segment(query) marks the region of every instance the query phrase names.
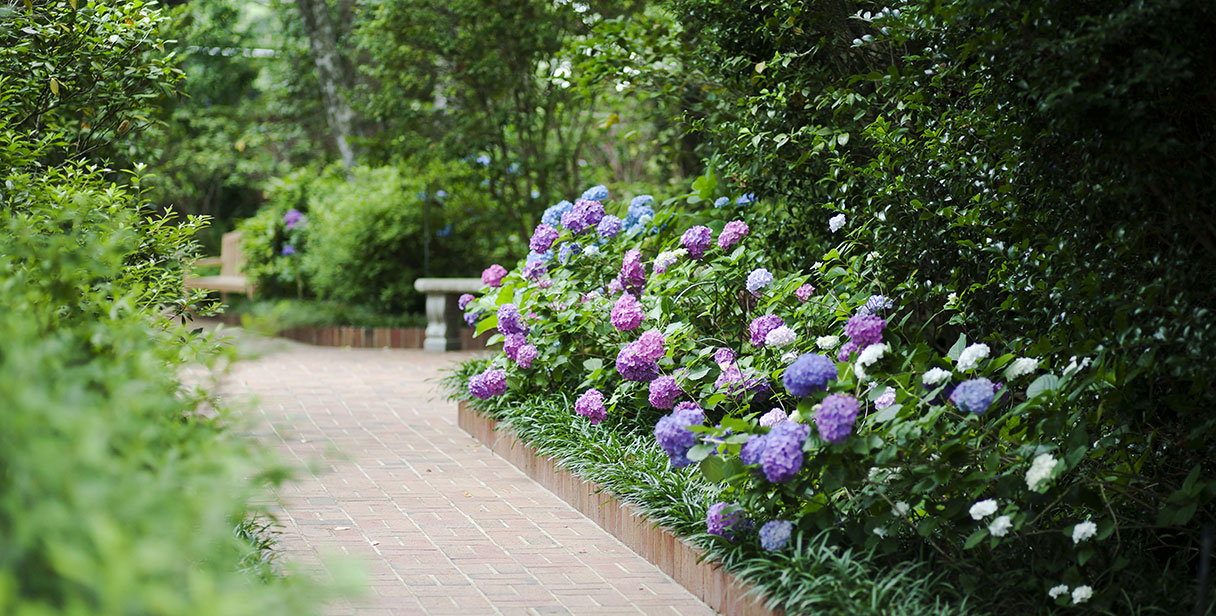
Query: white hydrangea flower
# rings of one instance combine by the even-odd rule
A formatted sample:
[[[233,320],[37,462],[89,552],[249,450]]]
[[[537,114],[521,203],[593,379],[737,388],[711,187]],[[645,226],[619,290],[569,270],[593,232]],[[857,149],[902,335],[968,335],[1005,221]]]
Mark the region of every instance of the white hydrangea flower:
[[[961,371],[968,371],[977,367],[979,360],[989,357],[990,351],[989,346],[983,343],[977,343],[966,347],[961,354],[956,364],[956,368]]]
[[[656,257],[654,262],[653,269],[659,272],[663,272],[674,264],[679,260],[680,256],[676,251],[665,251],[659,253]]]
[[[1053,599],[1058,598],[1058,597],[1069,593],[1069,589],[1067,585],[1061,584],[1051,588],[1048,592],[1049,596]]]
[[[873,364],[880,359],[881,359],[889,347],[886,343],[875,343],[867,346],[861,351],[857,360],[857,364],[864,366],[868,366]]]
[[[1079,363],[1076,356],[1071,356],[1069,365],[1063,369],[1064,376],[1067,376],[1084,369],[1088,367],[1093,360],[1090,358],[1082,358]]]
[[[816,340],[816,344],[820,349],[827,350],[833,349],[839,344],[840,340],[838,336],[830,335],[826,336],[819,336]]]
[[[910,506],[906,502],[900,501],[895,503],[893,507],[893,513],[898,516],[902,517],[908,514],[910,510]]]
[[[872,530],[874,534],[881,538],[885,538],[887,532],[885,528],[881,527],[877,527]]]
[[[597,256],[600,254],[600,250],[598,246],[594,245],[590,245],[584,250],[584,254],[588,256]]]
[[[1072,537],[1074,544],[1078,544],[1082,541],[1089,539],[1095,536],[1097,532],[1097,525],[1091,521],[1086,521],[1076,525],[1073,530]]]
[[[868,382],[870,379],[863,366],[860,362],[854,365],[853,367],[855,375],[860,382]]]
[[[981,520],[986,517],[993,514],[997,511],[998,507],[997,501],[993,499],[985,499],[987,500],[978,501],[971,506],[969,513],[973,520]]]
[[[1083,585],[1075,588],[1071,593],[1071,597],[1074,604],[1079,604],[1087,602],[1094,595],[1091,587],[1087,585]]]
[[[782,355],[780,359],[785,364],[791,364],[797,359],[798,355],[796,352],[790,351]],[[767,342],[767,336],[766,338],[766,344]]]
[[[792,328],[783,325],[772,330],[765,336],[765,344],[771,347],[780,348],[794,343],[796,339],[796,334]]]
[[[927,386],[935,386],[950,378],[951,372],[938,367],[934,367],[924,373],[922,380],[923,384]]]
[[[1032,460],[1032,464],[1026,475],[1026,481],[1030,490],[1037,491],[1042,483],[1050,479],[1052,472],[1057,464],[1057,460],[1049,454],[1041,454]]]
[[[829,228],[832,233],[836,232],[846,224],[846,216],[842,213],[829,219]]]
[[[1038,368],[1039,362],[1039,358],[1018,358],[1005,370],[1005,378],[1012,380],[1032,373]]]
[[[1009,515],[1001,515],[996,518],[989,524],[988,529],[991,535],[995,537],[1004,537],[1012,526],[1012,521]]]
[[[947,295],[946,301],[946,306],[949,307],[954,306],[958,300],[958,296],[956,292],[952,292]]]

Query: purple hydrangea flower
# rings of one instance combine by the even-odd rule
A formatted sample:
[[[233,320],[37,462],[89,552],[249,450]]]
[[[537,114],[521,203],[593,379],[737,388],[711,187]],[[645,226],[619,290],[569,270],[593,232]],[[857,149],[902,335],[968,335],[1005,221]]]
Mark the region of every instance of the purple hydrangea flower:
[[[851,434],[860,408],[857,400],[846,394],[832,394],[825,398],[815,415],[815,422],[821,437],[825,440],[832,443],[840,443],[847,439]]]
[[[562,216],[572,208],[574,204],[564,200],[546,209],[542,216],[542,223],[554,227],[558,227],[561,223]]]
[[[807,302],[815,291],[815,287],[809,284],[803,284],[795,290],[795,295],[801,302]]]
[[[676,404],[674,410],[677,411],[696,411],[700,413],[704,414],[704,412],[695,402],[687,401]]]
[[[466,309],[468,305],[476,299],[473,295],[465,293],[461,295],[458,300],[458,308],[462,311]]]
[[[499,332],[505,335],[516,334],[526,334],[528,330],[528,326],[524,323],[523,319],[519,313],[516,305],[508,303],[500,306],[497,311],[497,317],[498,319],[497,328]]]
[[[657,362],[639,357],[636,351],[636,347],[631,343],[623,348],[618,354],[616,361],[616,368],[618,372],[625,379],[638,382],[649,382],[655,379],[659,373]]]
[[[589,389],[580,396],[575,404],[575,411],[578,415],[586,417],[593,424],[597,424],[603,421],[606,417],[606,409],[604,405],[604,395],[596,389]]]
[[[752,344],[758,347],[764,346],[764,342],[767,335],[772,330],[784,325],[784,321],[778,316],[771,314],[767,314],[756,318],[749,325],[749,330]]]
[[[712,243],[712,230],[708,227],[699,225],[690,228],[684,232],[681,238],[681,244],[688,251],[690,258],[697,260],[701,259],[705,252]]]
[[[684,393],[677,383],[675,378],[671,376],[661,376],[650,382],[648,399],[652,406],[661,409],[671,409],[675,404],[675,400],[680,397]]]
[[[741,448],[739,456],[741,462],[747,465],[760,464],[760,459],[767,446],[767,435],[752,435]]]
[[[788,415],[782,408],[773,408],[759,418],[758,422],[761,427],[771,427],[788,419]]]
[[[837,356],[837,361],[848,361],[851,353],[861,350],[858,343],[854,341],[848,341],[839,348]]]
[[[793,478],[802,467],[804,457],[802,450],[803,445],[810,433],[810,427],[805,424],[788,421],[775,425],[766,436],[767,443],[764,451],[760,457],[760,463],[763,473],[768,480],[775,483],[784,483]]]
[[[645,318],[645,314],[641,305],[632,294],[624,293],[614,304],[610,314],[610,320],[613,326],[619,331],[630,331],[639,327]]]
[[[697,441],[697,434],[687,429],[689,426],[701,424],[705,421],[705,414],[698,408],[682,408],[676,410],[660,419],[653,430],[659,445],[668,454],[672,468],[680,468],[693,464],[686,454]]]
[[[601,238],[608,239],[612,239],[621,231],[622,225],[622,221],[619,217],[611,215],[605,215],[600,221],[596,228],[597,233]]]
[[[501,287],[502,279],[507,275],[508,271],[502,266],[498,264],[494,264],[484,270],[481,276],[482,283],[491,287]]]
[[[534,260],[530,259],[525,262],[520,275],[527,280],[537,280],[547,272],[547,265],[545,261],[538,259]]]
[[[533,235],[530,240],[529,246],[532,251],[538,253],[543,253],[550,249],[550,248],[559,235],[559,230],[552,226],[547,224],[541,223],[535,229]]]
[[[743,520],[742,511],[737,503],[716,502],[710,506],[707,513],[706,525],[708,534],[721,536],[729,540],[734,540],[734,532]]]
[[[645,281],[645,269],[642,263],[640,250],[633,249],[626,252],[623,259],[622,266],[617,278],[624,289],[635,295],[640,297]]]
[[[531,344],[526,344],[519,349],[515,360],[518,366],[525,369],[530,368],[533,361],[538,358],[539,354],[538,348]]]
[[[874,402],[876,409],[882,409],[894,404],[896,397],[896,390],[891,387],[887,387]]]
[[[845,334],[850,337],[850,341],[855,343],[859,349],[881,342],[883,329],[886,325],[886,320],[874,315],[857,314],[851,317],[845,325]]]
[[[618,278],[614,278],[608,282],[607,286],[607,290],[610,295],[618,294],[623,292],[623,288]]]
[[[284,256],[290,256],[295,254],[296,252],[295,248],[289,244],[284,244],[281,250],[281,254]]]
[[[775,519],[764,524],[759,531],[759,535],[762,548],[767,551],[772,552],[780,551],[786,546],[790,538],[793,527],[792,522],[779,519]]]
[[[287,211],[284,215],[284,221],[286,229],[291,230],[299,224],[303,218],[303,214],[298,210],[293,208]]]
[[[480,399],[486,399],[500,395],[505,393],[507,387],[506,382],[506,374],[504,370],[498,369],[487,369],[485,372],[471,377],[468,384],[468,390],[470,394]]]
[[[525,335],[521,334],[511,334],[505,336],[503,344],[504,353],[509,360],[516,361],[520,349],[527,344],[527,339]]]
[[[740,220],[736,220],[727,223],[719,235],[717,242],[721,249],[727,250],[739,241],[749,233],[749,228],[747,224]]]
[[[863,306],[860,307],[857,312],[858,315],[871,315],[885,309],[889,309],[893,307],[893,302],[888,297],[881,295],[872,295]]]
[[[608,198],[609,194],[609,191],[605,185],[597,185],[588,189],[583,193],[581,198],[582,200],[601,201]]]
[[[469,312],[464,315],[465,323],[470,327],[475,327],[480,320],[484,313],[483,311],[476,311],[474,312]]]
[[[961,410],[979,415],[984,413],[991,406],[997,389],[989,379],[981,377],[965,381],[957,386],[950,395],[950,401],[954,402]]]
[[[722,371],[715,382],[715,389],[733,398],[737,399],[750,392],[757,392],[766,390],[768,386],[766,380],[762,377],[749,377],[744,374],[741,369],[732,364],[723,366]]]
[[[836,364],[828,358],[820,354],[806,353],[797,358],[785,371],[782,378],[784,386],[791,395],[798,397],[805,397],[817,392],[826,390],[828,383],[836,378],[838,373]]]
[[[761,291],[773,282],[774,276],[766,268],[757,268],[749,274],[745,285],[747,290],[754,295],[758,297],[761,295]]]
[[[638,340],[634,343],[636,352],[640,357],[647,360],[656,361],[662,358],[665,353],[664,345],[665,339],[661,332],[653,329],[642,334]]]
[[[570,210],[563,214],[561,220],[561,225],[576,234],[580,234],[589,229],[594,228],[601,222],[604,215],[604,207],[599,201],[593,200],[579,199]]]
[[[714,362],[721,367],[729,366],[733,364],[736,358],[735,352],[731,349],[723,347],[717,350],[714,355]]]

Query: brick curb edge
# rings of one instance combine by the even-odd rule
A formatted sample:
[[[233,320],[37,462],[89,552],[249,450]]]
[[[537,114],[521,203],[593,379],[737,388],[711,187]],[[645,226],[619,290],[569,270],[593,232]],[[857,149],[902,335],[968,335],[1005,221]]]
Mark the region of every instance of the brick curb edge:
[[[784,611],[768,609],[759,598],[743,596],[753,587],[708,560],[697,562],[703,553],[666,529],[655,525],[631,504],[623,502],[601,490],[599,484],[584,480],[561,468],[551,459],[538,454],[506,427],[499,429],[498,422],[479,413],[462,401],[458,404],[458,425],[465,431],[611,534],[640,556],[653,564],[713,609],[727,616],[781,616]]]

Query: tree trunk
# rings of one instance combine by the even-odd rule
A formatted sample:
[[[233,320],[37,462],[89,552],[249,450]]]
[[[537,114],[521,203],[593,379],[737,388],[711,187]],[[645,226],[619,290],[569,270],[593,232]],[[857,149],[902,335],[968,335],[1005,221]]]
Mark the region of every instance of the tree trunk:
[[[294,0],[301,16],[315,64],[330,128],[336,142],[344,167],[349,171],[354,165],[354,151],[350,141],[355,134],[356,114],[345,97],[353,82],[351,70],[338,51],[338,34],[326,0]]]

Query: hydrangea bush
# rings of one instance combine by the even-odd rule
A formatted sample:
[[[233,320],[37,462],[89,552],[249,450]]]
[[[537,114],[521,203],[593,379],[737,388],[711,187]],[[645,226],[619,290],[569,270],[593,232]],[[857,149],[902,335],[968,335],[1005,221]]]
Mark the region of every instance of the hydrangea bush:
[[[886,289],[865,247],[846,238],[826,251],[810,272],[778,272],[761,245],[754,245],[747,223],[718,208],[692,216],[639,196],[627,204],[590,191],[575,203],[563,202],[547,210],[532,242],[535,252],[464,306],[480,333],[496,329],[508,346],[467,383],[484,408],[559,391],[578,399],[569,409],[591,424],[631,422],[653,430],[656,445],[670,455],[670,473],[690,466],[721,488],[720,500],[708,513],[706,533],[766,553],[781,551],[792,535],[830,531],[840,542],[886,554],[919,552],[953,565],[964,588],[994,583],[1041,604],[1076,605],[1116,592],[1120,573],[1133,561],[1112,537],[1118,523],[1107,495],[1119,489],[1118,472],[1100,480],[1086,467],[1092,449],[1112,446],[1071,421],[1069,409],[1095,388],[1084,359],[1021,356],[995,338],[981,343],[961,334],[947,353],[936,352],[908,317],[922,307],[901,305],[899,287]],[[1034,576],[1008,576],[988,562],[1033,562]],[[524,343],[536,352],[525,365],[512,357]],[[824,235],[838,240],[844,221],[833,221]],[[615,215],[610,234],[601,230]]]

